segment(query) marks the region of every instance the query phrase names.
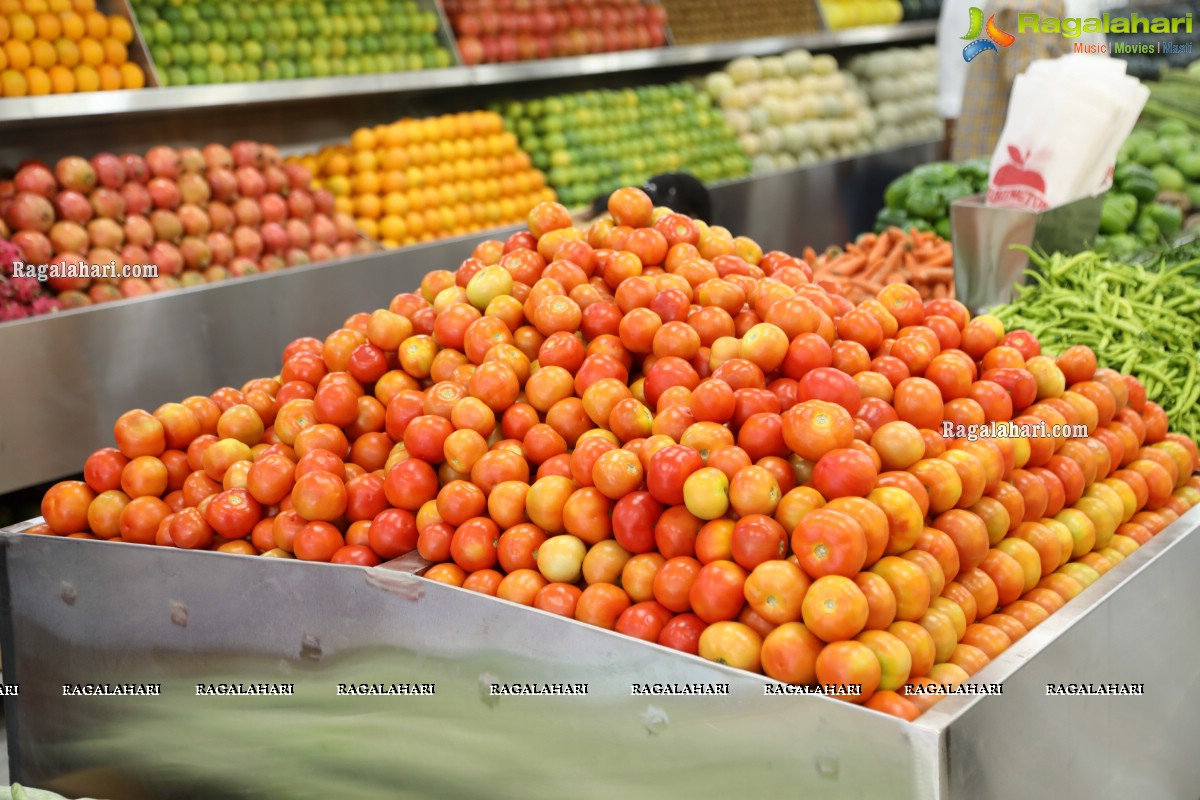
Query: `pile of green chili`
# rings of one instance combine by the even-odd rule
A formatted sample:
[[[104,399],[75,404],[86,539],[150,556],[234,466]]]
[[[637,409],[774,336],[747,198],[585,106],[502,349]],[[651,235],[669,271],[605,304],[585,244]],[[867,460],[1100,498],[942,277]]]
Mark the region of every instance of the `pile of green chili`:
[[[1075,255],[1041,255],[1030,252],[1031,265],[1014,301],[993,311],[1009,330],[1025,328],[1038,338],[1045,353],[1055,355],[1073,345],[1088,345],[1095,351],[1098,363],[1135,376],[1146,386],[1147,398],[1163,406],[1173,428],[1196,439],[1200,431],[1200,288],[1193,274],[1200,261],[1145,266],[1117,263],[1091,251]]]

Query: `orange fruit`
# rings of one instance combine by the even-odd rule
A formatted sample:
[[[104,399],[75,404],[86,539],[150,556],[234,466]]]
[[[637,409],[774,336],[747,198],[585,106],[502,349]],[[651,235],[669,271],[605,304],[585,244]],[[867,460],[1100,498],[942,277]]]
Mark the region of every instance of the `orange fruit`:
[[[46,12],[44,13],[39,13],[34,19],[37,35],[43,39],[52,41],[60,36],[62,31],[62,25],[58,15]]]
[[[374,150],[377,145],[377,137],[373,129],[361,128],[354,131],[351,137],[351,147],[356,151],[365,151]]]
[[[80,92],[87,92],[98,91],[100,84],[100,80],[98,72],[93,66],[85,64],[80,64],[73,69],[76,81],[76,90]]]
[[[26,79],[22,73],[12,69],[7,69],[0,73],[0,96],[9,97],[20,97],[26,95],[28,87]]]
[[[405,149],[401,147],[390,147],[382,151],[382,156],[379,162],[383,170],[403,170],[409,166],[409,158]]]
[[[390,216],[401,216],[407,213],[409,209],[408,199],[404,193],[397,191],[393,191],[386,194],[383,199],[383,214]],[[391,238],[403,238],[402,234],[401,236]]]
[[[374,219],[363,218],[359,218],[355,220],[356,227],[366,235],[371,238],[378,239],[379,234],[378,225]]]
[[[29,42],[32,64],[37,67],[47,69],[57,63],[57,53],[55,47],[48,41],[40,37]]]
[[[0,43],[2,43],[10,38],[11,34],[11,26],[7,16],[0,16]]]
[[[397,170],[390,170],[383,173],[381,180],[381,191],[385,193],[396,192],[404,192],[408,187],[408,182],[404,172]]]
[[[350,158],[345,153],[331,153],[325,165],[324,171],[327,175],[340,176],[344,176],[349,174],[351,166]]]
[[[67,11],[59,14],[62,25],[62,35],[67,38],[73,41],[78,41],[86,34],[86,24],[83,18],[78,14],[72,11]]]
[[[354,172],[374,172],[377,168],[378,164],[378,160],[374,151],[370,150],[359,150],[354,153],[352,161]]]
[[[380,179],[378,173],[374,172],[357,172],[352,179],[352,185],[354,193],[358,195],[376,195],[380,193]]]
[[[58,38],[54,44],[57,55],[57,63],[69,68],[76,66],[80,61],[80,52],[78,44],[73,40],[66,38]]]
[[[31,50],[23,40],[11,39],[3,44],[6,53],[8,64],[11,69],[18,70],[23,70],[30,66],[32,62]]]
[[[48,70],[48,75],[51,81],[53,94],[62,94],[73,93],[75,90],[76,82],[74,74],[70,69],[62,65],[55,65]]]
[[[7,69],[8,65],[6,51],[0,46],[0,71]]]
[[[326,182],[326,188],[337,198],[350,195],[350,183],[345,175],[332,175]]]
[[[110,36],[102,40],[101,45],[103,49],[105,60],[108,64],[115,65],[120,65],[126,62],[128,58],[125,44]]]
[[[379,228],[380,234],[387,240],[391,240],[394,242],[400,242],[407,234],[407,227],[402,217],[398,215],[389,214],[380,221]]]
[[[70,0],[48,0],[47,4],[50,12],[57,13],[71,10],[71,4]]]
[[[10,16],[9,21],[11,28],[11,38],[23,42],[27,42],[35,38],[37,30],[36,25],[32,17],[24,13],[17,13]]]
[[[119,70],[121,77],[122,88],[129,89],[140,89],[145,87],[145,76],[143,70],[138,64],[130,62],[126,62],[119,65]]]
[[[86,26],[87,35],[93,39],[100,40],[108,35],[108,18],[103,14],[96,11],[89,11],[83,14]]]
[[[82,13],[94,11],[96,7],[95,0],[72,0],[73,7],[76,12]]]
[[[381,216],[382,204],[379,197],[373,194],[360,194],[354,198],[354,212],[356,216],[376,220]]]
[[[407,130],[401,123],[397,122],[385,127],[382,139],[383,146],[390,148],[405,146],[408,143]]]
[[[105,52],[103,47],[100,42],[89,37],[84,39],[79,42],[79,49],[82,63],[93,66],[97,66],[105,62]]]
[[[419,238],[425,231],[425,222],[423,214],[413,211],[406,215],[406,223],[409,231],[409,235]]]
[[[46,71],[39,67],[35,66],[27,69],[24,74],[27,82],[28,90],[28,94],[31,96],[47,95],[51,93],[51,81]]]
[[[100,86],[99,87],[101,91],[112,91],[122,89],[122,76],[119,67],[112,64],[105,63],[98,66],[97,70],[99,77]]]
[[[20,0],[0,0],[0,14],[9,15],[22,12],[23,8]]]
[[[47,0],[23,0],[24,10],[30,14],[36,14],[48,11],[48,7]]]
[[[109,18],[109,34],[123,44],[128,44],[132,41],[134,33],[132,26],[129,21],[122,17],[118,16],[113,16]]]

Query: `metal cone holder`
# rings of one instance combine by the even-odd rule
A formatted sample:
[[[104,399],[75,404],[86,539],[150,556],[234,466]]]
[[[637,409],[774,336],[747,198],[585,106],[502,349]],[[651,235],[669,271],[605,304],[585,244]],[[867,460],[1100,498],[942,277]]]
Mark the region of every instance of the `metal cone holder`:
[[[951,217],[956,297],[975,313],[1011,301],[1015,295],[1014,286],[1024,284],[1029,257],[1012,245],[1023,245],[1036,251],[1074,253],[1090,248],[1097,234],[1104,194],[1098,194],[1041,212],[1019,209],[992,207],[985,204],[983,196],[964,198],[952,203]]]

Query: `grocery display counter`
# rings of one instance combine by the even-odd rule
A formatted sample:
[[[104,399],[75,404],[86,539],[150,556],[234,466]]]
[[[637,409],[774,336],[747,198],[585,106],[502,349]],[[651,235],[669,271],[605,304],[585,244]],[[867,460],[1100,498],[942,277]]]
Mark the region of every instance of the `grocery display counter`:
[[[413,290],[426,271],[455,268],[480,240],[507,237],[514,227],[351,259],[293,268],[220,283],[0,325],[0,351],[5,353],[6,387],[0,394],[0,417],[22,421],[3,430],[0,449],[23,457],[0,459],[0,494],[74,474],[89,453],[110,443],[112,421],[130,407],[148,409],[277,371],[281,351],[294,337],[327,335],[354,312],[383,306],[397,293]],[[714,221],[761,243],[764,248],[800,252],[805,245],[824,246],[852,239],[856,232],[870,229],[884,187],[894,177],[935,158],[937,145],[930,143],[728,183],[713,188]]]
[[[952,696],[911,723],[824,697],[767,695],[770,680],[545,613],[417,577],[407,557],[372,569],[17,534],[22,525],[0,533],[0,646],[5,654],[4,682],[21,687],[5,704],[12,778],[22,783],[131,797],[317,797],[440,796],[649,798],[734,792],[747,796],[891,797],[917,800],[1064,797],[1180,798],[1200,781],[1200,765],[1193,756],[1200,718],[1188,711],[1200,688],[1200,674],[1185,667],[1200,657],[1194,565],[1200,557],[1200,511],[1194,508],[975,675],[968,686],[1002,685],[1001,694]],[[197,697],[197,684],[293,685],[293,696]],[[1143,696],[1048,696],[1047,684],[1141,684]],[[728,685],[728,694],[716,697],[634,696],[633,684]],[[75,684],[161,684],[159,696],[63,696]],[[495,696],[491,685],[587,683],[586,695]],[[338,696],[338,684],[435,685],[405,696]]]

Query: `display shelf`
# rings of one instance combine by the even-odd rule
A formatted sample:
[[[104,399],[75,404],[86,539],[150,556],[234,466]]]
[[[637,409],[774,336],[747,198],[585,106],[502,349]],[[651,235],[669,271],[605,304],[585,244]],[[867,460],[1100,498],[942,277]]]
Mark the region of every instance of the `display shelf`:
[[[0,99],[0,129],[7,133],[19,128],[56,122],[122,115],[153,115],[193,109],[274,104],[369,95],[391,95],[556,79],[715,63],[746,55],[769,55],[796,48],[824,50],[892,44],[932,39],[937,25],[931,22],[918,22],[740,41],[609,53],[535,61],[347,77],[157,88],[127,91]]]
[[[412,796],[480,796],[558,798],[718,796],[890,797],[899,800],[1006,800],[1019,797],[1133,797],[1159,800],[1196,796],[1200,763],[1195,757],[1200,715],[1183,712],[1200,698],[1200,637],[1191,614],[1162,614],[1197,604],[1194,565],[1200,557],[1200,509],[1193,508],[978,672],[967,685],[1000,687],[1000,694],[966,694],[944,699],[912,724],[821,695],[767,695],[774,681],[558,616],[414,576],[396,562],[365,568],[72,539],[0,532],[0,638],[7,681],[20,685],[20,696],[6,698],[9,755],[14,780],[46,788],[75,788],[70,794],[131,797],[376,797],[403,787]],[[293,684],[291,697],[198,698],[195,686],[214,682]],[[417,697],[338,697],[337,685],[348,683],[435,683],[435,694]],[[490,683],[587,683],[586,696],[492,697]],[[161,683],[158,697],[64,697],[61,686],[83,684]],[[725,684],[729,693],[718,697],[634,696],[632,684]],[[1143,684],[1142,696],[1048,696],[1046,684]],[[154,745],[187,730],[187,752]],[[329,791],[330,770],[340,783]]]
[[[351,313],[385,306],[394,294],[416,289],[422,276],[433,269],[455,269],[480,240],[507,237],[516,226],[340,261],[325,262],[14,322],[0,324],[0,352],[4,353],[5,379],[0,401],[0,453],[0,495],[78,473],[92,450],[111,445],[113,421],[127,409],[145,409],[274,373],[286,343],[300,336],[323,335],[337,328]],[[713,222],[756,240],[765,248],[792,251],[844,242],[870,227],[888,181],[936,157],[936,144],[925,144],[784,172],[748,178],[712,187]]]

